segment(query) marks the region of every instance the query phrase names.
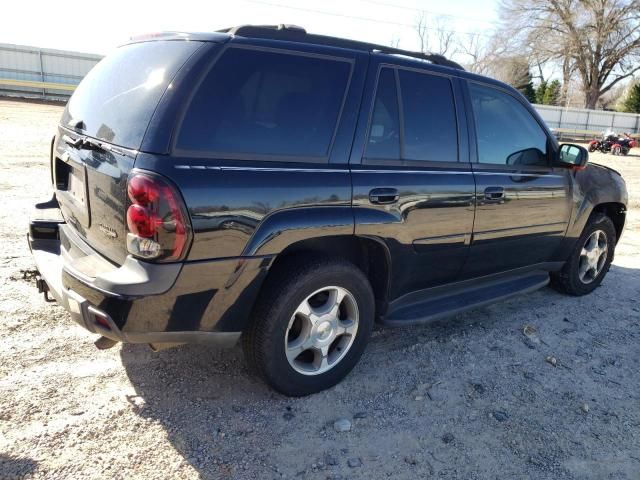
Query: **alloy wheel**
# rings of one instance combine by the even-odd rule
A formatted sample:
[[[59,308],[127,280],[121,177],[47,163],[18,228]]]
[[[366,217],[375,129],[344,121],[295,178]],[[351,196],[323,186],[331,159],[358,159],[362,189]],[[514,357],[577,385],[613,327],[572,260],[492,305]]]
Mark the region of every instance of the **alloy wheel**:
[[[581,249],[578,274],[581,282],[587,284],[593,282],[598,276],[602,270],[607,260],[608,246],[607,236],[603,230],[596,230],[589,236]]]
[[[314,292],[301,302],[290,319],[285,336],[285,350],[287,359],[291,367],[299,373],[306,375],[316,375],[324,373],[337,365],[345,356],[353,344],[358,329],[359,313],[355,297],[346,289],[336,286],[328,286]]]

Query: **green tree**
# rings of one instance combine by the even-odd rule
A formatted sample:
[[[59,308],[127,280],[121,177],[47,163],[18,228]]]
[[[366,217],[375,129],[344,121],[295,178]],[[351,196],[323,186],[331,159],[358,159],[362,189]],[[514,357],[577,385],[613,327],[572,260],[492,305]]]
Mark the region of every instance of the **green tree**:
[[[536,99],[535,90],[533,86],[533,80],[528,59],[522,56],[515,56],[503,59],[493,73],[494,77],[512,86],[522,93],[531,103],[535,103]]]
[[[530,82],[526,84],[518,88],[518,89],[531,103],[535,103],[536,99],[535,90],[532,82]]]
[[[533,78],[527,67],[526,72],[522,72],[522,76],[515,82],[512,85],[519,91],[532,103],[536,103],[536,93],[535,89],[533,85]]]
[[[553,80],[546,88],[544,92],[542,100],[542,104],[548,105],[552,105],[556,106],[560,104],[561,90],[561,84],[559,80]]]
[[[624,110],[625,112],[634,113],[640,113],[640,82],[639,82],[632,86],[623,104]]]
[[[535,103],[540,104],[545,104],[545,97],[547,89],[547,83],[546,81],[542,81],[538,86],[536,89],[535,93],[535,97],[536,97]]]
[[[542,81],[535,90],[535,103],[543,105],[559,105],[561,102],[561,84],[559,80],[554,80],[550,83],[545,82],[547,81]]]

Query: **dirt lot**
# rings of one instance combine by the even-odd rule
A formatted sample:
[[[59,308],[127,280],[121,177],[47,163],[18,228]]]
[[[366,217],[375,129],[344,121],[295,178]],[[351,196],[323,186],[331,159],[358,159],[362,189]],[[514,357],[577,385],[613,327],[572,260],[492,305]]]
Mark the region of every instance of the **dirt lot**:
[[[45,303],[22,273],[33,268],[24,236],[32,203],[46,197],[49,187],[48,146],[61,109],[56,106],[0,101],[0,238],[2,242],[0,318],[0,478],[335,478],[575,478],[640,479],[640,172],[640,155],[623,158],[595,155],[591,158],[621,170],[630,188],[632,210],[612,268],[603,285],[592,294],[577,300],[547,289],[424,327],[377,330],[360,364],[344,382],[331,390],[304,399],[289,399],[274,393],[247,372],[240,350],[216,351],[193,345],[153,354],[146,346],[121,346],[98,352],[91,335],[73,323],[63,309]],[[337,433],[332,424],[342,417],[353,423],[350,432]],[[524,326],[534,327],[538,332],[524,336]],[[545,360],[549,355],[558,359],[555,367]]]

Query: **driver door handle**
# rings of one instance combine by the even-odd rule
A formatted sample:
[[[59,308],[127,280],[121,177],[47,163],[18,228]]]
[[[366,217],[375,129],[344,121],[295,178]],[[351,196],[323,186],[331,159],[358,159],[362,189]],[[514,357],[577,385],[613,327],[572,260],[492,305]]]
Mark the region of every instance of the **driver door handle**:
[[[394,188],[373,188],[369,193],[369,199],[372,204],[391,204],[397,202],[399,198],[398,190]]]

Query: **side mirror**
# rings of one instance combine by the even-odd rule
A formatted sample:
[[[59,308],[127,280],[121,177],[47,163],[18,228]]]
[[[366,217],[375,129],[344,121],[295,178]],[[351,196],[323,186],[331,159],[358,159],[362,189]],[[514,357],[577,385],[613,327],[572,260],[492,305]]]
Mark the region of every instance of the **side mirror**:
[[[588,161],[588,157],[589,155],[587,149],[581,146],[573,144],[561,144],[558,161],[559,166],[565,167],[574,170],[581,170],[585,168]]]

